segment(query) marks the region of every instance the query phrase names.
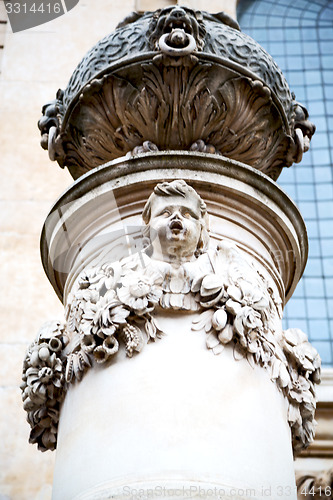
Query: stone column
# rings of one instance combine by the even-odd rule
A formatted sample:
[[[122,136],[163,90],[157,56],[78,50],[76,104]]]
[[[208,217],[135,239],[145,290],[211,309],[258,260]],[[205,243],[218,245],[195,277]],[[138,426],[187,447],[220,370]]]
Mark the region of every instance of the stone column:
[[[43,145],[61,166],[67,165],[76,181],[54,205],[44,227],[41,243],[43,267],[65,308],[65,320],[45,325],[26,355],[22,385],[24,405],[32,428],[30,440],[42,450],[57,448],[53,500],[107,498],[286,498],[297,499],[292,456],[308,445],[313,436],[315,403],[314,386],[319,380],[320,358],[299,329],[282,331],[283,305],[290,298],[304,270],[307,257],[307,237],[303,220],[292,200],[274,183],[283,166],[300,160],[314,131],[304,107],[293,100],[282,74],[264,50],[238,32],[237,23],[225,14],[214,16],[177,8],[127,19],[114,35],[101,41],[79,65],[65,91],[58,91],[56,101],[46,106],[40,124]],[[242,67],[240,54],[247,58],[248,66]],[[133,55],[123,41],[127,36]],[[110,47],[120,55],[116,61]],[[259,54],[265,62],[258,67]],[[135,53],[141,42],[142,54]],[[223,53],[216,55],[218,45]]]
[[[294,332],[282,332],[281,316],[285,295],[290,296],[304,268],[307,251],[305,227],[297,208],[275,183],[251,168],[234,161],[198,153],[169,152],[145,154],[126,160],[116,160],[79,180],[58,201],[46,223],[42,241],[42,253],[45,270],[68,311],[65,330],[58,329],[67,359],[67,391],[60,413],[56,466],[54,476],[54,499],[134,498],[139,489],[157,499],[163,490],[169,498],[186,497],[189,491],[193,498],[224,494],[239,498],[275,498],[280,492],[296,499],[292,445],[297,449],[307,444],[313,415],[305,402],[314,400],[309,389],[299,390],[302,369],[291,369],[303,349],[310,363],[317,360],[315,351]],[[159,298],[153,313],[163,336],[148,330],[142,324],[148,317],[141,313],[139,322],[132,323],[144,333],[142,342],[130,345],[120,330],[124,325],[114,315],[118,348],[111,342],[109,352],[104,341],[111,336],[94,334],[94,319],[105,306],[110,318],[112,308],[103,298],[102,282],[111,278],[110,262],[130,251],[133,255],[123,258],[123,270],[114,289],[135,271],[126,269],[126,263],[147,257],[140,250],[141,213],[148,196],[158,182],[180,178],[196,189],[206,204],[210,218],[210,248],[194,264],[203,270],[189,278],[193,291],[178,295],[194,298],[194,306],[169,299],[168,305]],[[45,434],[36,439],[40,446],[52,447]],[[45,348],[45,333],[34,350]],[[202,266],[206,254],[212,262],[212,268]],[[316,373],[307,366],[310,380]],[[219,288],[224,290],[220,300],[216,294]],[[110,329],[112,321],[106,320],[105,327]],[[154,265],[150,260],[143,272]],[[164,296],[169,294],[161,283]]]

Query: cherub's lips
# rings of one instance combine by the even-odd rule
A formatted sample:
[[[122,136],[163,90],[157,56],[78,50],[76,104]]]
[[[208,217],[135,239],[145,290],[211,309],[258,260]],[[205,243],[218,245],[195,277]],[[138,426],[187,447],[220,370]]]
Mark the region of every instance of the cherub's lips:
[[[171,221],[169,226],[172,231],[182,231],[183,229],[183,225],[181,221],[179,220],[174,220],[172,221]]]

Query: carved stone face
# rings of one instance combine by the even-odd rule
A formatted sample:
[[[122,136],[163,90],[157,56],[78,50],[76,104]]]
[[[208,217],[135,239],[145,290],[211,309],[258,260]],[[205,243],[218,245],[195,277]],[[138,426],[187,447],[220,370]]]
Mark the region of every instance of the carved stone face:
[[[176,6],[172,6],[157,11],[154,16],[150,28],[151,33],[150,38],[150,43],[154,49],[158,49],[158,41],[161,36],[166,33],[172,33],[172,31],[177,29],[193,36],[199,48],[202,48],[204,43],[205,30],[201,13],[195,11],[189,8]]]
[[[165,257],[179,257],[188,260],[193,257],[198,245],[201,233],[201,218],[200,203],[197,197],[172,195],[167,197],[157,196],[155,197],[151,207],[151,215],[149,223],[153,251],[153,255],[161,254]]]

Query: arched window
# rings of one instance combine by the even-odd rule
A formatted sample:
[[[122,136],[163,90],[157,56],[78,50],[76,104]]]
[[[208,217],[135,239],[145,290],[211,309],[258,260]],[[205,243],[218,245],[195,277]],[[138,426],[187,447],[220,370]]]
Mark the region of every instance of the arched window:
[[[284,170],[278,181],[298,205],[307,225],[310,246],[309,251],[309,258],[305,273],[286,309],[284,324],[285,328],[296,327],[303,329],[319,352],[324,366],[333,366],[333,175],[332,163],[333,147],[333,0],[240,0],[238,6],[238,20],[242,30],[261,44],[273,57],[283,71],[292,90],[296,95],[296,99],[306,106],[309,111],[311,121],[315,123],[317,130],[312,140],[310,151],[305,154],[301,164]]]

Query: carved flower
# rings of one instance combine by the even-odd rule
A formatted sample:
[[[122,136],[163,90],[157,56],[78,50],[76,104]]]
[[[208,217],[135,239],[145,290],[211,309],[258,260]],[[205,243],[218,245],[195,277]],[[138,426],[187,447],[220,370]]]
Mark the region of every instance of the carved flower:
[[[289,393],[291,398],[299,403],[305,402],[306,403],[314,403],[314,397],[311,392],[312,386],[310,382],[306,378],[299,374],[296,370],[291,370],[291,387]]]
[[[100,337],[103,338],[114,334],[120,325],[126,324],[126,319],[130,313],[119,300],[114,290],[110,290],[95,304],[91,303],[86,306],[82,319],[82,324],[81,329],[84,335],[96,334]]]
[[[162,294],[161,281],[161,276],[156,274],[149,276],[143,275],[138,272],[132,272],[121,278],[122,287],[117,290],[117,294],[120,301],[125,304],[137,314],[142,315],[153,310],[155,305],[157,304]]]
[[[239,308],[234,321],[234,327],[241,339],[244,339],[246,334],[251,334],[250,336],[252,341],[256,339],[256,330],[263,327],[262,323],[260,313],[252,308],[253,307],[245,306]]]
[[[87,275],[83,275],[79,283],[81,288],[85,288],[90,287],[98,291],[102,295],[107,291],[115,288],[119,282],[119,280],[121,273],[121,266],[119,262],[110,264],[105,262],[101,267],[96,270],[95,269],[91,272],[87,271]]]
[[[33,428],[30,433],[29,442],[33,444],[37,443],[39,450],[43,451],[50,450],[54,450],[56,446],[57,434],[57,426],[53,424],[50,418],[46,418],[40,421],[38,425]]]
[[[289,355],[296,363],[299,367],[311,373],[314,382],[318,383],[320,379],[320,368],[321,364],[320,357],[316,350],[308,341],[307,335],[299,329],[294,328],[283,331],[284,345],[285,349],[289,354]]]
[[[23,397],[24,401],[24,408],[28,411],[33,408],[35,404],[39,404],[47,399],[53,399],[55,388],[59,388],[62,386],[63,378],[63,365],[61,359],[57,357],[56,353],[51,351],[47,343],[43,343],[39,345],[35,345],[31,353],[29,366],[25,372],[25,380]]]
[[[238,286],[231,285],[227,288],[227,292],[230,298],[226,303],[226,307],[228,311],[236,316],[242,307],[250,307],[257,311],[262,311],[269,306],[269,300],[258,287],[256,287],[245,281],[239,281]]]
[[[85,306],[84,310],[78,330],[82,334],[90,338],[94,335],[97,334],[100,328],[99,322],[98,305],[89,303],[88,302]]]
[[[67,321],[67,328],[72,332],[77,331],[80,327],[81,321],[86,309],[88,308],[87,304],[96,304],[99,298],[99,294],[96,290],[86,289],[80,289],[76,291],[75,295],[69,294],[65,312],[65,316]]]

